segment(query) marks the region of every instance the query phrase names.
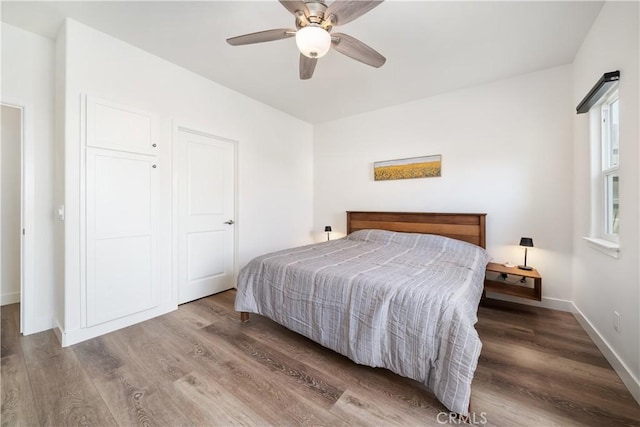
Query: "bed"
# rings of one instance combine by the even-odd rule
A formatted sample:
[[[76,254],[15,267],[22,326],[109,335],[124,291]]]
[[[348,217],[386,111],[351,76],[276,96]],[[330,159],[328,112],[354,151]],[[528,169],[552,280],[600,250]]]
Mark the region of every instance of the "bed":
[[[347,212],[347,236],[341,239],[279,251],[254,258],[239,274],[235,308],[247,321],[249,312],[261,314],[363,365],[386,368],[400,375],[417,380],[425,384],[450,411],[462,415],[468,415],[472,381],[482,345],[475,329],[478,304],[482,294],[485,268],[489,258],[485,250],[485,214],[398,213],[394,212]]]

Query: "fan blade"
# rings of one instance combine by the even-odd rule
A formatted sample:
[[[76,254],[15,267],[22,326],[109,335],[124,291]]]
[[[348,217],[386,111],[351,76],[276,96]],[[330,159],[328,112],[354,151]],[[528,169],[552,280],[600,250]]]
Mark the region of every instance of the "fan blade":
[[[299,72],[301,80],[305,80],[310,79],[313,75],[317,62],[317,58],[310,58],[300,53]]]
[[[306,17],[310,16],[309,15],[309,11],[303,0],[280,0],[280,2],[291,14],[295,15],[297,11],[302,11]]]
[[[329,17],[332,13],[335,17],[334,22],[334,26],[343,25],[354,20],[381,4],[383,0],[373,0],[365,1],[366,0],[344,1],[337,0],[330,4],[325,12],[324,16]]]
[[[227,39],[227,42],[231,45],[235,46],[265,42],[273,41],[287,38],[295,36],[295,30],[289,29],[275,29],[252,33],[234,37]]]
[[[339,52],[351,58],[371,66],[378,68],[382,66],[386,62],[386,58],[370,47],[358,40],[348,35],[341,33],[332,33],[332,47]]]

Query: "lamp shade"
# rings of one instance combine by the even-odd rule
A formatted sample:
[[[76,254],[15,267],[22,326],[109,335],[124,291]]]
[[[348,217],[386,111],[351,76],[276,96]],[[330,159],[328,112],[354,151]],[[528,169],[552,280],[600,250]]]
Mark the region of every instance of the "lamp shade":
[[[534,247],[533,240],[532,238],[528,237],[522,237],[519,245],[525,247]]]
[[[325,227],[324,231],[327,232],[332,232],[332,227],[330,226],[325,226]]]
[[[331,36],[326,30],[319,26],[313,24],[297,30],[295,38],[297,46],[301,53],[307,57],[312,58],[319,58],[325,55],[328,51],[331,45]]]

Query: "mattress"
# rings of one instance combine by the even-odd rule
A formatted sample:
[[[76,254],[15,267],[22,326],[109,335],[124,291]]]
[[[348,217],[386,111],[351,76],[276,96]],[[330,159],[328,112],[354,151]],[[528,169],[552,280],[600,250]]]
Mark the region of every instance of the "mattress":
[[[471,385],[482,345],[474,326],[477,321],[477,308],[482,292],[486,265],[489,259],[485,250],[475,245],[441,236],[376,230],[361,230],[341,239],[274,252],[253,259],[239,274],[235,310],[261,314],[363,365],[386,368],[398,374],[424,383],[450,411],[464,415],[468,413]]]

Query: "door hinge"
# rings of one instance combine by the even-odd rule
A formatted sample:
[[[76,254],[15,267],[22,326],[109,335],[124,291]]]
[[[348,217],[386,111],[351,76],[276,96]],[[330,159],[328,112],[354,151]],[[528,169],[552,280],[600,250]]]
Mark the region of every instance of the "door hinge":
[[[22,234],[23,236],[26,235],[26,232],[24,228],[22,230]]]

